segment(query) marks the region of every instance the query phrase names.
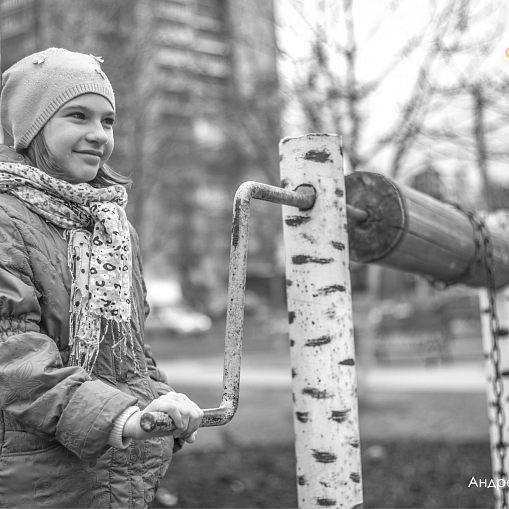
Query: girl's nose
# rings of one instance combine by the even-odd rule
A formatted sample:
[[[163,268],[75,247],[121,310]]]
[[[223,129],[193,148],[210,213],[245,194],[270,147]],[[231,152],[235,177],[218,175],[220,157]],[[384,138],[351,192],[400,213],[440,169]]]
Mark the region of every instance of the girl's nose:
[[[89,131],[86,136],[87,141],[98,144],[103,145],[108,143],[108,136],[101,123],[97,125],[94,124]]]

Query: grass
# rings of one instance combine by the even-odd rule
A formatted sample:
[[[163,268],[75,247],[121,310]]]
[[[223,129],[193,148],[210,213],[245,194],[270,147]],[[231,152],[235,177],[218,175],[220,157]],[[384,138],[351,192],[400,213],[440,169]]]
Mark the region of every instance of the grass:
[[[479,479],[491,479],[491,471],[488,442],[461,443],[414,441],[366,441],[362,442],[362,452],[364,499],[364,508],[483,508],[493,506],[493,489],[468,487],[472,477]],[[178,508],[297,508],[297,496],[295,478],[295,459],[293,445],[266,446],[236,447],[229,450],[211,450],[195,453],[180,453],[175,456],[169,473],[161,485],[179,496]],[[151,508],[163,507],[152,503]]]

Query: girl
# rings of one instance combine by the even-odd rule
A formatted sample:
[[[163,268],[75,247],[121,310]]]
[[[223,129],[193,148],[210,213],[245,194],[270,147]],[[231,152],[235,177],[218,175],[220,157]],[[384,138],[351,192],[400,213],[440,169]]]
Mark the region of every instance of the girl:
[[[100,66],[101,58],[54,48],[23,58],[4,73],[0,103],[2,125],[14,138],[14,151],[2,146],[0,157],[0,507],[146,507],[169,464],[175,442],[178,449],[183,441],[192,442],[204,413],[184,395],[173,392],[143,342],[144,320],[148,312],[137,236],[125,217],[127,179],[105,165],[112,152],[115,99],[111,85]],[[161,432],[145,433],[138,424],[143,411],[166,411],[179,427],[170,437]]]

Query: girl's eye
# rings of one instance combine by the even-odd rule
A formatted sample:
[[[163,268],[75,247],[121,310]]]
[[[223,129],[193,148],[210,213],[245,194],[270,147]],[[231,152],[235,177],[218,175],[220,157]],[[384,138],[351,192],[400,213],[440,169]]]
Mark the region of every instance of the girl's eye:
[[[114,123],[115,123],[115,119],[113,118],[106,118],[104,121],[105,124],[111,127],[113,127]]]
[[[84,118],[85,120],[85,115],[83,113],[77,112],[75,112],[71,114],[72,117],[83,120]]]

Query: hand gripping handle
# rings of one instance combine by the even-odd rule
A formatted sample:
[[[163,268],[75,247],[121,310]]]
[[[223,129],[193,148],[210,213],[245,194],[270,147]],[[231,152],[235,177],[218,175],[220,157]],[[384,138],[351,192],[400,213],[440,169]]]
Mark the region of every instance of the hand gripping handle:
[[[154,412],[145,412],[140,419],[140,425],[143,430],[147,432],[159,431],[168,432],[172,432],[177,428],[172,418],[167,413],[158,411]],[[222,425],[229,421],[233,416],[234,408],[230,409],[230,412],[226,405],[221,405],[221,407],[217,409],[204,409],[204,415],[200,424],[200,427],[208,427]]]

